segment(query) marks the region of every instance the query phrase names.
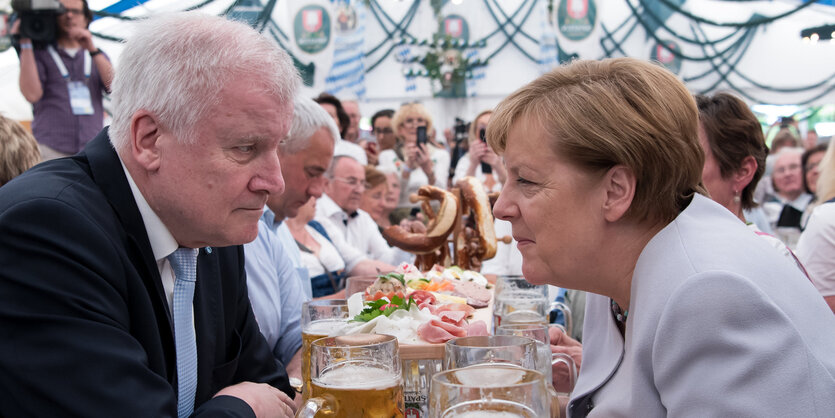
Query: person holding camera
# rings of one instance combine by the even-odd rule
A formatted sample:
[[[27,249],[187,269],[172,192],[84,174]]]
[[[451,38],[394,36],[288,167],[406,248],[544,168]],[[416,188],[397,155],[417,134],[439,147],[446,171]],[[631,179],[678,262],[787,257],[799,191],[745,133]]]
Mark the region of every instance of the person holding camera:
[[[421,103],[408,103],[401,106],[392,119],[391,124],[397,138],[397,142],[394,149],[384,151],[380,153],[379,162],[379,167],[384,170],[396,171],[400,176],[402,188],[399,202],[396,210],[392,213],[393,223],[398,223],[403,219],[415,215],[419,210],[419,204],[410,202],[409,196],[417,191],[421,186],[429,184],[441,188],[445,188],[450,161],[449,153],[444,149],[433,146],[429,139],[429,133],[432,129],[432,119],[429,113]]]
[[[19,38],[20,77],[19,81],[20,89],[26,100],[33,104],[32,132],[38,142],[43,160],[72,155],[81,150],[104,126],[102,94],[109,91],[113,75],[113,68],[108,58],[94,43],[88,27],[93,17],[86,0],[61,0],[62,8],[58,8],[62,13],[57,15],[55,24],[57,32],[53,39],[33,39],[31,34],[21,27],[21,21],[27,18],[22,12],[22,18],[14,23],[11,33]]]
[[[478,114],[470,126],[468,151],[460,159],[456,167],[452,181],[453,184],[466,176],[472,176],[481,180],[487,192],[499,192],[507,177],[506,171],[501,159],[485,142],[484,132],[492,114],[492,110],[485,110]]]

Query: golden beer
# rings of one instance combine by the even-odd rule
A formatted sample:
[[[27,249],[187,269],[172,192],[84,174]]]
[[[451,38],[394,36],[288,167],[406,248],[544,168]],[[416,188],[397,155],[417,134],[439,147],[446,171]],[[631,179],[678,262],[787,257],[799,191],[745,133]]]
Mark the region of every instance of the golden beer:
[[[346,323],[346,319],[325,319],[312,322],[305,327],[302,333],[303,346],[302,347],[302,378],[303,382],[302,393],[303,399],[307,399],[310,397],[311,383],[310,369],[311,363],[310,361],[311,347],[312,342],[318,339],[330,336],[339,332]]]
[[[404,418],[404,399],[402,377],[394,374],[389,370],[379,368],[367,363],[349,361],[325,371],[318,377],[313,379],[312,386],[312,393],[313,397],[327,400],[325,407],[316,414],[317,417],[350,418]]]

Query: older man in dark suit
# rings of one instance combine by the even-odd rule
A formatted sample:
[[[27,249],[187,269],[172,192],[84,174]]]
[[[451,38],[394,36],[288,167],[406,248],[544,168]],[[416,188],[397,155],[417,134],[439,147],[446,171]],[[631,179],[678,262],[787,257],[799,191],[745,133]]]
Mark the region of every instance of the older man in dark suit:
[[[282,365],[275,361],[256,324],[247,294],[242,246],[257,236],[257,223],[269,195],[281,193],[284,187],[277,155],[278,142],[288,133],[298,77],[287,54],[246,25],[204,15],[182,14],[150,19],[141,24],[122,52],[113,88],[114,122],[77,155],[41,164],[0,189],[0,416],[149,416],[292,416],[292,392]]]

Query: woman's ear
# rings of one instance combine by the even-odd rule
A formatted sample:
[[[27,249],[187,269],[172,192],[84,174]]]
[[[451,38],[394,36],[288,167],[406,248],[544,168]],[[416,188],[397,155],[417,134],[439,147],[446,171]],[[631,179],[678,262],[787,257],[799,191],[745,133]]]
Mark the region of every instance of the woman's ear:
[[[610,222],[615,222],[621,219],[630,207],[635,195],[636,183],[636,179],[634,174],[628,167],[621,165],[616,165],[608,170],[603,179],[603,185],[606,195],[603,206],[604,218]]]
[[[755,158],[749,155],[744,158],[741,163],[739,168],[732,176],[734,184],[734,191],[740,192],[750,184],[757,170],[758,166]]]
[[[140,110],[134,114],[131,122],[129,150],[133,157],[145,170],[150,172],[155,171],[159,168],[160,162],[160,139],[164,132],[155,115],[143,110]]]

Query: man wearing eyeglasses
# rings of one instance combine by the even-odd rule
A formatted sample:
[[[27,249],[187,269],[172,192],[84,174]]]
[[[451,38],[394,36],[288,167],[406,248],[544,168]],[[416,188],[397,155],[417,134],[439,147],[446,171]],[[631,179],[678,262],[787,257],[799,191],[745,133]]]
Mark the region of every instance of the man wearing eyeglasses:
[[[315,220],[322,224],[329,236],[339,236],[370,259],[397,266],[402,262],[413,262],[413,255],[388,245],[379,230],[376,223],[367,212],[358,208],[366,188],[365,173],[364,167],[351,156],[342,155],[335,157],[326,175],[327,181],[324,194],[317,202]],[[404,227],[413,230],[426,230],[420,221],[405,221]]]
[[[110,84],[113,77],[113,68],[108,58],[94,43],[88,27],[93,17],[86,0],[61,0],[65,12],[57,18],[57,39],[52,43],[35,45],[31,39],[21,36],[19,40],[20,52],[20,89],[26,100],[33,104],[33,116],[32,131],[38,142],[43,160],[72,155],[81,150],[103,127],[102,93],[110,90]],[[17,35],[21,26],[19,19],[12,28],[11,33]]]

